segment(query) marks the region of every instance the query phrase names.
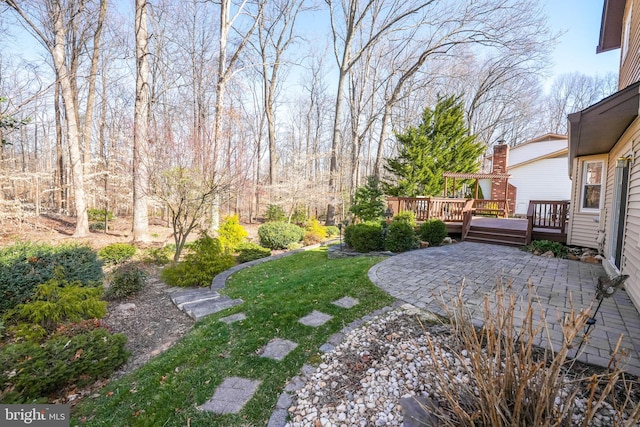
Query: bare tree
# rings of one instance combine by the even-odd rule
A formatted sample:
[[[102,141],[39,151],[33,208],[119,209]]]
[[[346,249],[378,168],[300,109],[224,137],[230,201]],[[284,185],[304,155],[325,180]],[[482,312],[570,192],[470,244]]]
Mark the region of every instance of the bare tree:
[[[348,75],[353,67],[363,57],[364,53],[379,41],[384,36],[390,32],[398,30],[401,25],[406,24],[409,19],[417,17],[420,11],[436,0],[425,1],[375,0],[360,1],[356,0],[342,0],[338,5],[332,0],[326,0],[329,7],[335,59],[338,66],[338,76],[331,150],[329,188],[331,199],[327,207],[326,224],[333,225],[335,221],[336,207],[336,188],[338,169],[338,151],[341,140],[341,123],[343,111],[343,94]],[[361,41],[357,39],[362,27],[367,27],[371,29]]]
[[[80,117],[76,100],[78,99],[77,86],[74,82],[75,76],[70,72],[66,48],[68,47],[67,32],[69,21],[65,22],[70,16],[79,19],[76,15],[79,11],[75,9],[66,9],[76,4],[66,4],[61,0],[45,0],[36,6],[32,4],[29,9],[25,9],[14,0],[1,0],[17,13],[26,26],[47,49],[52,57],[56,78],[59,84],[65,112],[69,157],[72,174],[76,220],[74,236],[81,237],[89,234],[89,227],[85,197],[83,167],[80,147],[81,143],[78,118]]]
[[[550,89],[544,103],[545,109],[544,116],[545,120],[543,124],[548,132],[563,134],[567,133],[567,114],[581,110],[614,93],[617,89],[617,76],[613,73],[609,73],[603,76],[591,76],[576,72],[557,76]]]
[[[267,126],[267,132],[269,152],[269,184],[273,186],[276,182],[277,172],[276,131],[275,103],[281,76],[280,75],[281,68],[284,64],[284,57],[285,52],[294,40],[294,29],[297,16],[304,4],[304,0],[277,0],[266,4],[258,19],[257,33],[258,37],[258,48],[261,59],[261,72],[263,83],[263,105]]]

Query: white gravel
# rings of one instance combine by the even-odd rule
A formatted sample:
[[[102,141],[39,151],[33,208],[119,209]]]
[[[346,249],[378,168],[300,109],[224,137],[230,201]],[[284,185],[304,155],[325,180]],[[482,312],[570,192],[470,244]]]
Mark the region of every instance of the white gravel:
[[[458,348],[456,352],[461,356],[456,358],[450,349],[457,347],[448,326],[435,324],[423,328],[417,318],[429,321],[426,314],[409,305],[405,305],[400,308],[386,313],[347,334],[342,343],[332,351],[322,356],[322,362],[313,374],[308,376],[303,386],[294,393],[293,402],[289,410],[290,419],[286,427],[349,426],[403,426],[403,416],[400,398],[416,396],[423,396],[435,399],[440,395],[434,370],[434,363],[429,341],[433,344],[438,364],[450,366],[449,382],[470,384],[468,373],[470,361],[466,350]],[[608,426],[613,424],[612,411],[609,405],[604,405],[591,426]],[[576,403],[578,407],[584,406],[581,401]]]

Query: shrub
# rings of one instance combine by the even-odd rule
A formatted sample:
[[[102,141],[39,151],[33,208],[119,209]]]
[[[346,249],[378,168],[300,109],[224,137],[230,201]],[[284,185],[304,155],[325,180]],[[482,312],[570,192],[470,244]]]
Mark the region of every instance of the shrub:
[[[307,210],[306,206],[300,205],[296,205],[292,213],[291,218],[291,222],[295,224],[300,226],[304,226],[307,221]]]
[[[34,342],[17,343],[5,346],[0,354],[0,399],[4,403],[20,403],[39,398],[73,384],[77,387],[82,387],[92,383],[99,379],[108,377],[127,360],[129,353],[125,348],[126,338],[123,334],[111,334],[103,328],[98,328],[70,337],[62,335],[53,338],[40,345]]]
[[[430,246],[437,246],[441,244],[444,239],[447,235],[447,231],[446,224],[442,221],[438,219],[432,219],[424,222],[420,225],[419,232],[420,238],[424,241],[428,242]]]
[[[29,302],[17,305],[7,316],[10,320],[23,321],[38,325],[50,333],[62,322],[75,322],[90,318],[102,318],[106,313],[106,302],[100,300],[104,292],[101,287],[84,287],[78,282],[69,282],[58,276],[39,286]]]
[[[143,255],[142,260],[145,264],[161,265],[165,265],[169,263],[172,251],[168,244],[167,246],[158,248],[151,248],[146,250]]]
[[[410,211],[403,211],[399,213],[393,218],[393,221],[405,222],[414,227],[417,225],[415,212]]]
[[[336,226],[330,225],[332,226],[325,226],[326,232],[328,237],[332,237],[339,236],[340,232],[339,228]]]
[[[258,245],[254,243],[246,242],[242,242],[238,247],[238,255],[237,259],[239,263],[243,263],[267,257],[271,255],[271,250]]]
[[[102,222],[93,222],[89,224],[89,230],[92,231],[104,231],[105,229],[105,224]]]
[[[111,274],[111,278],[110,285],[105,293],[105,298],[109,300],[121,300],[127,298],[136,294],[143,289],[147,275],[146,271],[139,267],[137,263],[128,263],[117,267]]]
[[[239,244],[247,238],[248,233],[244,227],[239,222],[239,217],[236,215],[225,217],[218,230],[218,238],[224,249],[226,251],[230,253],[235,252]]]
[[[185,256],[184,261],[165,267],[160,274],[161,279],[170,286],[179,286],[183,287],[198,286],[209,286],[216,275],[225,270],[232,267],[235,263],[233,256],[224,252],[220,241],[205,234],[193,243],[190,252]]]
[[[385,249],[394,252],[404,252],[419,247],[419,242],[414,229],[409,223],[402,220],[394,220],[389,225],[384,238]]]
[[[304,246],[303,243],[299,242],[293,242],[289,244],[286,249],[289,251],[292,251],[300,249]]]
[[[125,243],[114,243],[99,249],[98,255],[107,263],[112,264],[116,264],[121,263],[135,255],[136,249],[133,245]]]
[[[382,232],[382,227],[379,223],[367,222],[363,223],[350,225],[346,227],[344,236],[345,244],[349,246],[358,252],[364,252],[378,251],[384,248]]]
[[[374,176],[369,176],[365,185],[357,188],[355,192],[353,204],[350,208],[349,211],[364,221],[373,221],[383,217],[385,210],[385,197],[378,178]]]
[[[87,211],[89,221],[94,222],[99,222],[104,223],[105,217],[106,216],[108,221],[114,220],[114,214],[110,211],[105,211],[105,209],[101,209],[89,208]]]
[[[266,217],[266,221],[271,222],[281,222],[286,221],[287,217],[284,210],[281,206],[270,204],[267,209],[265,216]]]
[[[566,257],[568,250],[562,243],[549,241],[550,240],[538,240],[533,242],[526,248],[530,252],[537,252],[541,254],[551,251],[554,255],[556,257],[562,258]]]
[[[325,239],[327,235],[326,227],[325,227],[315,218],[311,218],[307,223],[305,229],[304,244],[309,245],[319,243]]]
[[[300,242],[304,236],[304,230],[300,227],[296,225],[282,222],[269,222],[260,226],[258,230],[258,234],[261,246],[273,249],[285,249],[291,243]]]
[[[50,245],[20,242],[0,249],[0,314],[27,300],[32,294],[36,286],[46,282],[54,277],[54,270],[58,267],[62,268],[65,279],[71,282],[79,281],[86,286],[92,286],[99,285],[103,275],[100,261],[97,256],[96,252],[87,246],[71,244],[54,247]]]

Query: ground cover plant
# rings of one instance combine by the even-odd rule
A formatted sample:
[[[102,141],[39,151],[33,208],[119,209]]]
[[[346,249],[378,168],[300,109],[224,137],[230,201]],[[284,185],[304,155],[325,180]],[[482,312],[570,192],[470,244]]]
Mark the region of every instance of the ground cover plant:
[[[12,245],[0,248],[0,314],[24,302],[31,296],[38,285],[46,282],[54,277],[54,273],[57,268],[62,268],[65,279],[71,282],[79,281],[86,286],[100,285],[103,277],[102,264],[97,255],[90,247],[76,244],[69,244],[57,246],[27,242],[18,242]]]
[[[559,242],[555,242],[547,240],[536,240],[526,247],[526,250],[533,253],[538,253],[542,254],[551,251],[555,257],[563,258],[567,256],[568,250],[566,246]]]
[[[138,370],[108,385],[99,392],[99,398],[85,400],[74,409],[72,425],[103,426],[199,425],[218,426],[265,425],[287,380],[297,374],[304,363],[318,361],[318,347],[346,324],[374,310],[391,303],[392,299],[369,281],[367,271],[381,258],[327,259],[326,247],[312,251],[302,252],[237,272],[232,276],[223,292],[234,298],[242,298],[246,303],[202,319],[192,331],[173,347]],[[262,383],[254,396],[239,414],[217,415],[200,411],[195,407],[207,401],[224,379],[230,376],[260,379]],[[275,337],[292,340],[299,346],[281,362],[261,357],[256,353]],[[333,316],[332,320],[317,328],[302,325],[297,320],[316,309]],[[344,296],[358,298],[360,303],[351,309],[340,308],[330,303]],[[217,319],[238,312],[246,313],[247,319],[227,325]]]

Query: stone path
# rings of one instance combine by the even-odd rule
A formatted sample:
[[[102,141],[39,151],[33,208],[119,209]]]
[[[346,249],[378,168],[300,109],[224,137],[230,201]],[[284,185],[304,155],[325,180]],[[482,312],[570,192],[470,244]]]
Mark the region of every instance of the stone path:
[[[207,288],[200,288],[184,290],[176,290],[173,288],[170,297],[174,304],[192,318],[197,321],[206,316],[243,303],[242,299],[232,299],[219,293],[215,290]]]
[[[461,294],[476,324],[481,324],[484,313],[483,302],[486,296],[495,295],[496,280],[511,284],[513,291],[526,302],[528,291],[527,283],[531,282],[540,302],[540,308],[544,311],[552,344],[555,348],[562,341],[561,320],[569,310],[571,300],[575,310],[586,308],[594,301],[598,276],[607,276],[601,265],[569,260],[536,256],[515,248],[471,242],[463,242],[458,244],[412,251],[400,254],[375,265],[368,273],[372,282],[398,299],[443,316],[447,316],[446,308]],[[622,347],[630,354],[624,370],[635,375],[640,375],[640,315],[624,290],[619,290],[610,298],[605,299],[596,317],[596,325],[578,360],[606,368],[615,347],[619,337],[623,336]]]

